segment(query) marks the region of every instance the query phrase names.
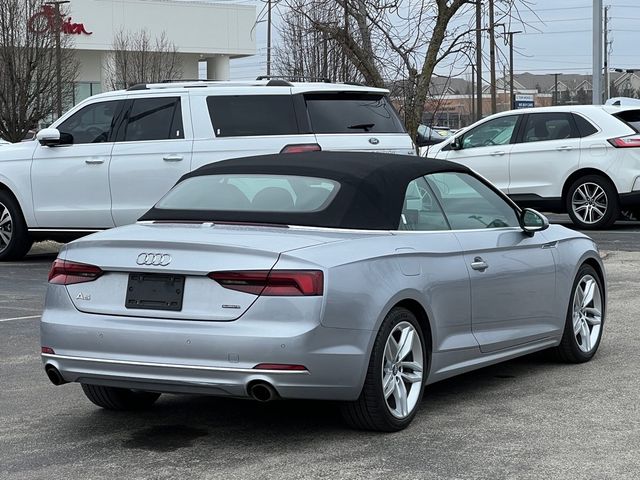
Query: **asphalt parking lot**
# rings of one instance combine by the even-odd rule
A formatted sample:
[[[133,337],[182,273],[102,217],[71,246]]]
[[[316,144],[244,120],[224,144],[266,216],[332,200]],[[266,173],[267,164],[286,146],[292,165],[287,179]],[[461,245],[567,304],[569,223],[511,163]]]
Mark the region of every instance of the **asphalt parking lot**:
[[[390,435],[346,430],[333,403],[277,401],[269,404],[204,397],[164,395],[152,410],[138,414],[106,412],[91,405],[77,385],[51,386],[40,366],[38,325],[49,266],[55,255],[57,244],[38,244],[24,261],[0,265],[0,479],[239,478],[420,478],[493,479],[508,478],[609,479],[640,478],[640,345],[638,272],[640,268],[640,222],[617,223],[610,231],[593,233],[604,253],[609,283],[608,312],[603,342],[593,362],[581,365],[563,365],[544,352],[461,376],[428,387],[418,415],[408,430]]]

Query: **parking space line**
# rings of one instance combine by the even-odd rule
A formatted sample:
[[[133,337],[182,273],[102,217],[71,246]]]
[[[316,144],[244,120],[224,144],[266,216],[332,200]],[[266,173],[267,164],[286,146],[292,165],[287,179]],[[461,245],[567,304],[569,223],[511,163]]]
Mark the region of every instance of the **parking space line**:
[[[10,321],[23,320],[40,318],[42,316],[40,315],[30,315],[32,316],[27,316],[8,318],[0,319],[0,322],[6,322]]]

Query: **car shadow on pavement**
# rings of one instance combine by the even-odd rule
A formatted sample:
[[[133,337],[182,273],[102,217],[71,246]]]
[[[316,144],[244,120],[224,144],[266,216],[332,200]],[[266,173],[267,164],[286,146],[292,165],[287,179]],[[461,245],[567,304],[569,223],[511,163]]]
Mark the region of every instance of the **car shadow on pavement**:
[[[166,394],[151,409],[140,412],[112,412],[96,408],[88,415],[68,417],[63,420],[79,424],[65,426],[79,432],[85,432],[86,440],[116,436],[121,448],[165,452],[190,447],[203,441],[209,447],[231,446],[234,442],[246,449],[265,445],[279,437],[291,442],[311,441],[319,435],[347,438],[371,434],[349,430],[341,420],[338,402],[284,400],[265,403],[246,400],[201,396]],[[546,352],[542,352],[465,374],[428,386],[415,422],[428,421],[429,416],[445,415],[465,409],[465,403],[481,395],[501,395],[521,379],[547,375],[549,369],[565,367]]]

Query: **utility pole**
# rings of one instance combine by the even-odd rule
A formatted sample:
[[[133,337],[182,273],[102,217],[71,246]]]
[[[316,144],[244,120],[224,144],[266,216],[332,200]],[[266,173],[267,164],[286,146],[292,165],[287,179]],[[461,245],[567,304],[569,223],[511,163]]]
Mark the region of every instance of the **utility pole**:
[[[474,75],[475,73],[474,64],[470,62],[471,68],[471,76],[470,80],[471,88],[471,124],[475,118],[476,120],[475,101]]]
[[[490,58],[491,80],[491,113],[493,114],[497,113],[497,103],[496,80],[496,54],[494,14],[494,0],[489,0],[489,24],[490,46]]]
[[[267,19],[267,63],[266,72],[267,76],[271,76],[271,34],[272,20],[271,16],[272,10],[272,0],[268,0]]]
[[[348,0],[344,0],[344,40],[343,65],[343,80],[344,82],[348,81],[347,74],[347,45],[349,32],[348,25]]]
[[[554,75],[555,79],[554,84],[554,105],[558,105],[558,76],[562,74],[560,73],[555,73]]]
[[[510,73],[509,77],[510,91],[510,108],[513,109],[514,107],[514,85],[513,87],[514,79],[514,34],[522,33],[522,31],[511,31],[506,33],[509,37],[509,44],[510,66]]]
[[[593,90],[593,105],[602,105],[602,74],[603,64],[602,60],[603,48],[603,4],[602,0],[593,0],[593,59],[592,72],[593,78],[592,82]]]
[[[482,5],[481,0],[476,0],[476,89],[477,93],[475,119],[479,121],[482,117],[483,104],[482,71]]]
[[[606,99],[610,99],[610,91],[609,68],[608,64],[609,62],[609,51],[608,32],[608,28],[609,12],[610,6],[606,6],[604,10],[604,84],[605,82],[604,88]]]
[[[61,38],[62,24],[63,20],[60,8],[60,5],[68,3],[70,2],[67,0],[60,0],[56,1],[47,1],[46,4],[53,5],[56,13],[55,32],[56,69],[56,110],[57,118],[61,118],[63,109],[62,104],[62,65],[61,42]]]

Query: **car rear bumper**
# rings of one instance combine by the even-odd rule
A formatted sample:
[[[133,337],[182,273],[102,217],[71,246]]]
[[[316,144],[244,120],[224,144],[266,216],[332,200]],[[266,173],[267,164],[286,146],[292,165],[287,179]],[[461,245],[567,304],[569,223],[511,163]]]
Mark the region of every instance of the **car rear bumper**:
[[[41,323],[41,344],[52,349],[56,354],[42,354],[43,365],[57,368],[65,381],[171,393],[197,393],[223,396],[248,397],[248,385],[256,381],[269,382],[282,398],[341,400],[355,400],[359,395],[368,363],[368,354],[373,331],[329,328],[307,318],[293,321],[278,314],[282,321],[274,321],[264,317],[271,307],[252,309],[240,319],[232,322],[209,322],[125,317],[82,313],[74,308],[64,287],[51,285]],[[261,363],[304,365],[306,371],[260,370],[253,368]]]

